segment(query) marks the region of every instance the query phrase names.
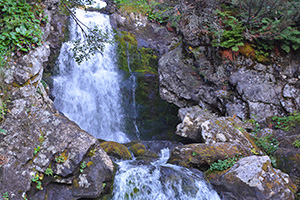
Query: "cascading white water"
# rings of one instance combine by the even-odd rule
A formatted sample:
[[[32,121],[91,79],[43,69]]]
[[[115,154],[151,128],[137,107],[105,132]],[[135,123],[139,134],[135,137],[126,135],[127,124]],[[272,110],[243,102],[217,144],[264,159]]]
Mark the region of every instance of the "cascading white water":
[[[120,88],[119,81],[123,79],[118,72],[115,59],[116,55],[115,45],[106,44],[103,54],[98,53],[89,60],[78,65],[72,57],[72,53],[69,49],[72,47],[72,43],[68,42],[63,44],[58,60],[59,70],[59,75],[55,77],[53,82],[55,99],[54,104],[58,110],[65,114],[69,118],[74,121],[82,128],[98,138],[115,141],[123,143],[130,141],[122,130],[123,126],[123,115],[121,105]],[[76,13],[77,18],[87,26],[92,27],[96,25],[101,29],[112,33],[112,29],[109,20],[109,16],[96,12],[86,12],[77,8]],[[70,36],[71,40],[83,39],[83,35],[79,27],[71,20],[70,31]]]
[[[164,148],[161,152],[161,156],[159,160],[151,163],[150,165],[140,165],[134,164],[136,161],[122,161],[118,162],[119,168],[115,176],[113,200],[186,200],[220,200],[219,196],[205,180],[199,171],[194,172],[186,168],[179,166],[168,164],[166,163],[169,157],[169,150]]]

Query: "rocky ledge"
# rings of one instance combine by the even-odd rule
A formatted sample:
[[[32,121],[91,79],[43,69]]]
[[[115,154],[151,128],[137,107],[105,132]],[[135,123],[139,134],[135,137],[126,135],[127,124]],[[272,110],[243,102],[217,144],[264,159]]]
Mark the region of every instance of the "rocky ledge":
[[[46,92],[49,88],[41,82],[44,67],[50,55],[50,51],[57,47],[58,41],[52,41],[54,35],[59,35],[62,31],[61,21],[54,21],[66,18],[53,17],[58,11],[58,1],[45,1],[45,11],[48,15],[49,22],[44,29],[44,37],[49,39],[39,47],[22,57],[15,57],[9,62],[10,67],[6,68],[4,80],[7,91],[10,97],[10,101],[6,101],[7,107],[7,112],[4,123],[1,125],[0,142],[0,194],[6,194],[12,199],[58,199],[63,200],[89,198],[98,198],[110,192],[114,171],[113,162],[106,153],[100,146],[98,140],[88,133],[82,130],[73,122],[53,109],[53,104]]]

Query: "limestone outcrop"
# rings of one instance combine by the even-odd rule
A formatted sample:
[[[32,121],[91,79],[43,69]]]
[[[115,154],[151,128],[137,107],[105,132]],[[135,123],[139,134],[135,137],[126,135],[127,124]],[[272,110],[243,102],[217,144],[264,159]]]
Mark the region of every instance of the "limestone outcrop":
[[[294,195],[295,185],[291,181],[288,175],[284,173],[277,169],[275,169],[271,166],[271,162],[268,156],[251,156],[244,158],[240,159],[233,167],[228,170],[221,173],[213,173],[208,176],[210,181],[216,188],[223,199],[249,200],[252,199],[283,199],[290,200],[295,199]]]

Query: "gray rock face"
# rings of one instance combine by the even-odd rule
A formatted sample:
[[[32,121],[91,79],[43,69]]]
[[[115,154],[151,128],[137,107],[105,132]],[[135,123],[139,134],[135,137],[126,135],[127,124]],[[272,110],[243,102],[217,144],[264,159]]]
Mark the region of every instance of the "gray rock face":
[[[195,73],[192,68],[192,67],[188,62],[184,62],[181,47],[177,47],[177,48],[169,52],[162,57],[159,61],[159,67],[158,74],[159,72],[160,90],[160,94],[163,99],[180,107],[184,107],[191,104],[196,104],[196,102],[199,102],[198,94],[200,89],[203,82],[200,76],[195,75]]]
[[[213,14],[208,15],[210,7],[200,12],[194,10],[186,12],[179,23],[178,30],[181,34],[183,43],[175,48],[170,48],[170,52],[161,57],[159,64],[160,94],[163,99],[180,107],[184,107],[197,104],[204,108],[211,110],[225,116],[237,116],[242,119],[254,118],[260,122],[265,122],[272,116],[281,115],[299,110],[300,106],[299,93],[300,95],[299,81],[300,61],[298,56],[288,56],[284,58],[277,58],[273,57],[273,64],[263,64],[242,56],[237,56],[233,61],[225,60],[218,56],[218,50],[212,47],[210,39],[205,33],[204,23],[214,18]]]
[[[218,178],[211,179],[211,183],[216,187],[219,193],[225,199],[249,200],[260,199],[274,199],[279,200],[284,199],[289,200],[295,198],[293,193],[290,189],[295,189],[295,187],[289,178],[287,174],[283,173],[279,170],[275,169],[271,166],[271,162],[268,156],[252,156],[240,159],[231,169],[220,175],[218,175]],[[209,175],[212,177],[214,175]]]

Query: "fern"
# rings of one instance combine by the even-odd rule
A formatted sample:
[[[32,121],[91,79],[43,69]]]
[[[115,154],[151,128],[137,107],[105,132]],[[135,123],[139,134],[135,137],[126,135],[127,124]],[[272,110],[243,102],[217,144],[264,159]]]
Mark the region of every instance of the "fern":
[[[233,52],[234,51],[238,51],[240,46],[244,46],[243,40],[244,42],[243,33],[245,28],[243,26],[242,22],[233,16],[230,15],[226,12],[222,12],[219,10],[217,10],[217,13],[223,20],[224,25],[220,31],[217,31],[213,34],[218,37],[217,38],[213,40],[213,46],[219,46],[225,48],[231,48]]]

